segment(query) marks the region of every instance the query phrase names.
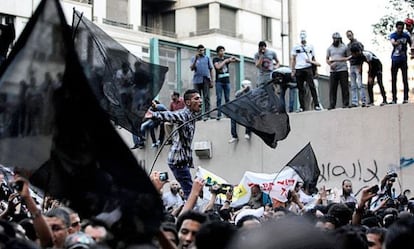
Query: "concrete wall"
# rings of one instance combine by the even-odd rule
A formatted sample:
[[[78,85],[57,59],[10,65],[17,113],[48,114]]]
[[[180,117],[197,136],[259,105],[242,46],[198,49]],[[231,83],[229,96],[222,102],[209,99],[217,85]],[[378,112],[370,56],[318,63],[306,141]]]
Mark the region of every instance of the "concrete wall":
[[[290,114],[291,131],[287,138],[279,143],[276,149],[271,149],[264,144],[261,139],[254,135],[249,142],[244,139],[244,127],[239,126],[239,141],[235,144],[227,144],[230,137],[230,119],[202,121],[197,123],[196,134],[193,142],[209,140],[212,144],[212,159],[199,159],[194,153],[195,165],[205,168],[235,184],[238,183],[245,171],[263,172],[268,173],[277,172],[310,141],[315,152],[321,173],[319,180],[319,185],[325,185],[330,188],[335,187],[340,188],[343,179],[351,179],[354,185],[354,193],[364,186],[378,184],[389,168],[396,168],[399,175],[398,181],[395,185],[396,193],[400,194],[400,189],[409,189],[414,190],[414,148],[414,135],[411,131],[414,120],[414,104],[390,105],[381,107],[377,106],[366,108],[338,109],[327,111],[313,111]],[[134,150],[133,152],[149,172],[157,151],[149,146],[144,150]],[[173,177],[166,164],[166,158],[169,147],[163,149],[155,163],[153,170],[166,171]],[[132,145],[131,134],[120,130],[128,145]]]

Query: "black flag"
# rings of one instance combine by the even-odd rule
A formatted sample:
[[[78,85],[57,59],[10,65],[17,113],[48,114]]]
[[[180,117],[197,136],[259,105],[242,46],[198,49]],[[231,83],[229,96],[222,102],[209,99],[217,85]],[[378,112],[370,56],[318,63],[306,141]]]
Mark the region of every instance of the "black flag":
[[[250,91],[230,102],[221,106],[221,111],[238,123],[250,129],[263,140],[266,144],[272,148],[277,147],[277,142],[286,138],[290,131],[289,117],[281,100],[275,93],[272,82]]]
[[[31,174],[30,182],[60,200],[65,201],[83,217],[88,217],[112,213],[111,223],[115,223],[113,232],[117,240],[129,243],[148,240],[158,231],[163,212],[162,201],[143,168],[138,163],[96,100],[75,52],[71,38],[71,34],[58,0],[42,0],[26,27],[0,72],[0,164],[22,168]]]
[[[302,149],[302,150],[295,155],[287,165],[288,166],[294,169],[303,180],[304,184],[308,186],[310,191],[313,192],[315,191],[320,172],[318,165],[317,160],[310,142]]]
[[[91,87],[101,106],[109,115],[116,125],[120,125],[132,133],[139,135],[139,128],[146,112],[151,105],[152,100],[159,92],[163,85],[168,68],[166,67],[145,62],[135,56],[96,25],[85,17],[80,13],[74,10],[73,21],[73,27],[75,48],[78,53]]]

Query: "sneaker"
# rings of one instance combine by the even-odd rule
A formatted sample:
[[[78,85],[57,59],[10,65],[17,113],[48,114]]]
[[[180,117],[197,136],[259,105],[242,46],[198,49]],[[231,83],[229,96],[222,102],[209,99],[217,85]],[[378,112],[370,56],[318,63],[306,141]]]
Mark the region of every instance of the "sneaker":
[[[250,140],[250,135],[249,134],[245,134],[244,136],[246,140]]]
[[[314,110],[315,109],[317,111],[321,111],[322,110],[320,106],[315,106]]]
[[[384,101],[379,105],[382,106],[389,104],[385,101]]]
[[[216,119],[218,122],[221,118],[221,116],[217,116]]]
[[[352,108],[358,107],[358,105],[357,104],[353,104],[349,107]]]
[[[366,103],[362,103],[361,107],[367,107]]]
[[[139,148],[141,146],[139,144],[135,144],[134,146],[130,148],[131,150]]]
[[[408,100],[404,100],[403,103],[404,104],[408,103]]]
[[[396,101],[393,101],[388,104],[396,104]]]
[[[305,111],[301,108],[300,108],[295,112],[299,113]]]
[[[228,142],[229,143],[234,143],[238,141],[238,138],[236,138],[232,137]]]
[[[158,143],[153,143],[152,146],[154,148],[158,147],[157,144]]]

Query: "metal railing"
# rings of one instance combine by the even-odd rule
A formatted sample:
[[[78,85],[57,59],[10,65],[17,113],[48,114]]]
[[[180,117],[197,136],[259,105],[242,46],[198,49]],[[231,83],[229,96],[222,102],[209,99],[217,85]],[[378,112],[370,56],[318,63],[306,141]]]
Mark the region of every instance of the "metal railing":
[[[222,34],[227,36],[234,37],[242,39],[243,37],[243,35],[242,34],[238,34],[234,32],[226,30],[220,29],[208,29],[204,30],[200,30],[188,33],[190,37],[195,36],[197,36],[211,34],[215,33],[216,34]]]
[[[143,32],[155,34],[169,37],[173,38],[177,38],[177,34],[173,32],[160,29],[150,27],[146,26],[140,26],[139,25],[138,30]]]
[[[104,20],[102,20],[104,24],[112,25],[115,26],[124,28],[128,29],[132,29],[133,27],[133,25],[131,24],[124,23],[108,19],[104,18],[102,19]]]

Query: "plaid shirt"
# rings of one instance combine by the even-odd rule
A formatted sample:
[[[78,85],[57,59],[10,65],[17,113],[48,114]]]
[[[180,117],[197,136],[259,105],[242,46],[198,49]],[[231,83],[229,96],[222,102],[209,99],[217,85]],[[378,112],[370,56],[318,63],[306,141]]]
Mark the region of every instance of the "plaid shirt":
[[[185,108],[177,111],[171,111],[153,112],[153,117],[160,120],[175,123],[178,125],[180,125],[192,119],[192,121],[182,127],[174,133],[172,138],[173,142],[168,155],[167,163],[176,167],[193,167],[193,161],[191,145],[193,138],[195,130],[196,114],[192,112],[186,107]]]

